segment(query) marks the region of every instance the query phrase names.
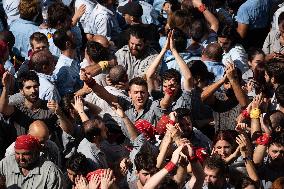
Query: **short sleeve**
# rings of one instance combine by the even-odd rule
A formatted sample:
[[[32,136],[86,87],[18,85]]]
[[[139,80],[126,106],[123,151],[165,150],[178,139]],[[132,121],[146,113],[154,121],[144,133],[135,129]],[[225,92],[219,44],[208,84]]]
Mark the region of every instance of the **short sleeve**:
[[[247,24],[247,26],[250,22],[249,15],[247,10],[246,7],[242,6],[241,6],[238,11],[237,14],[236,18],[237,22],[243,24]]]

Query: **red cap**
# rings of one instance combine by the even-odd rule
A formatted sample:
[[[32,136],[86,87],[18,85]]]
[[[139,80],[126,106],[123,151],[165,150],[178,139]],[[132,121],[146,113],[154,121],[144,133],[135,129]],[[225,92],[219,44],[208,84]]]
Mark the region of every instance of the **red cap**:
[[[13,148],[20,150],[28,150],[30,151],[35,150],[39,150],[40,148],[40,143],[38,139],[30,135],[20,135],[22,136],[18,136],[15,143],[15,147]]]

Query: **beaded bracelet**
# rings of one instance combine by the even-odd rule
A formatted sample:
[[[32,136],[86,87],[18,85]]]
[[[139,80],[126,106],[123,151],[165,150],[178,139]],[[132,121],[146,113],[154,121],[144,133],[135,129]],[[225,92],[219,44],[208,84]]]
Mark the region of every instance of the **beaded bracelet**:
[[[199,6],[198,9],[202,14],[206,9],[206,8],[205,4],[203,4]]]
[[[260,117],[261,113],[261,112],[259,108],[255,108],[251,110],[250,113],[250,118],[253,119],[258,119]]]
[[[264,134],[256,139],[256,144],[261,145],[267,146],[270,142],[271,138],[269,134],[265,133]]]

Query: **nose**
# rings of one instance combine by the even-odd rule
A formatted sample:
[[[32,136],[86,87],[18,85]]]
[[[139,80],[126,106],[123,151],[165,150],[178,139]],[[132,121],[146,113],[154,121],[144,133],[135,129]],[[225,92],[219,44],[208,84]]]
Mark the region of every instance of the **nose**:
[[[221,155],[225,155],[225,148],[221,148]]]

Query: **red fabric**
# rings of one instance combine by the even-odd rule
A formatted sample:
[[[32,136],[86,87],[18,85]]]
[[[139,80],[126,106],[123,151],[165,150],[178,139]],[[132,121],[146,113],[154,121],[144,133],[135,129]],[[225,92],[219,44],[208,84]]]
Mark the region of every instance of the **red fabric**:
[[[176,164],[175,164],[171,161],[169,162],[168,162],[164,168],[169,172],[170,172],[174,169],[176,168]]]
[[[168,116],[167,115],[163,115],[157,123],[156,126],[156,132],[161,135],[165,134],[167,129],[166,126],[168,122],[169,124],[169,120],[170,120]]]
[[[153,139],[155,136],[155,129],[152,124],[147,121],[147,120],[140,119],[136,121],[135,124],[136,129],[145,136],[145,138],[149,140],[149,139]]]
[[[40,143],[38,139],[30,135],[20,135],[22,136],[18,136],[15,143],[15,149],[22,150],[28,150],[30,151],[35,150],[39,150],[40,148]]]
[[[4,66],[1,64],[0,65],[0,76],[2,77],[5,72]]]
[[[166,90],[165,88],[165,94],[166,92],[169,96],[173,96],[174,92],[174,91],[169,88],[167,88]]]
[[[194,147],[196,148],[194,148],[195,152],[195,155],[200,162],[201,163],[203,163],[206,158],[208,157],[208,153],[207,153],[205,148]]]
[[[86,178],[88,181],[89,182],[90,182],[92,177],[98,175],[99,175],[99,181],[101,177],[105,170],[106,169],[97,169],[97,170],[90,172],[87,174]]]
[[[264,145],[264,146],[268,145],[271,139],[270,135],[266,133],[263,134],[263,135],[258,138],[257,137],[256,144],[260,145]]]

